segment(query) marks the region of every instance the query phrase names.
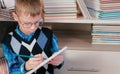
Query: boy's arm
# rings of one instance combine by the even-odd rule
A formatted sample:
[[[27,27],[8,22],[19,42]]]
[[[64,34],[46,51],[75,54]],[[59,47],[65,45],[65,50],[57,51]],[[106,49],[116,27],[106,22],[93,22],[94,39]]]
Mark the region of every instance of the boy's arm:
[[[51,50],[54,54],[54,52],[58,52],[59,50],[58,41],[57,37],[53,34],[52,39],[52,46]],[[64,64],[64,60],[60,65],[54,67],[60,69]]]
[[[2,44],[2,46],[3,52],[8,64],[9,69],[9,73],[12,74],[21,74],[26,72],[24,68],[24,62],[21,60],[17,58],[20,58],[16,56],[5,44]]]

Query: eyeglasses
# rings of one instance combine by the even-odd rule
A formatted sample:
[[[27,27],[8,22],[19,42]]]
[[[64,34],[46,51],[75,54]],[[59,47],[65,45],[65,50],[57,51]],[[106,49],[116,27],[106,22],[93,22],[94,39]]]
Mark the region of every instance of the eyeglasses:
[[[28,28],[32,27],[34,24],[34,26],[38,26],[38,25],[42,26],[43,22],[43,20],[41,18],[40,20],[35,22],[36,23],[28,23],[30,22],[26,23],[28,22],[24,23],[19,19],[19,22],[24,26],[22,27]]]
[[[23,27],[28,28],[32,27],[34,25],[36,28],[38,25],[42,26],[44,21],[43,20],[41,17],[40,20],[39,20],[34,23],[29,22],[25,22],[23,23],[17,14],[16,15],[18,16],[19,22],[22,26],[23,24]]]

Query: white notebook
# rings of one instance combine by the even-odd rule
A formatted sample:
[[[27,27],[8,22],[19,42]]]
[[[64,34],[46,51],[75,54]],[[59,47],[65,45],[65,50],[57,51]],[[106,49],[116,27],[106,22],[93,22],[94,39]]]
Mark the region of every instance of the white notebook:
[[[26,73],[26,74],[30,74],[34,72],[38,69],[44,65],[52,59],[54,58],[61,53],[66,49],[67,49],[67,46],[64,47],[60,50],[54,54],[50,57],[40,64],[35,68]]]

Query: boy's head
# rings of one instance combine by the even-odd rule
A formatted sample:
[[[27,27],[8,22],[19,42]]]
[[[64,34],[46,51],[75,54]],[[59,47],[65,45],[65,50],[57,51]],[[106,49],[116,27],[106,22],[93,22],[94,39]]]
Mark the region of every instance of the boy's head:
[[[40,2],[40,0],[15,0],[15,11],[18,16],[21,16],[22,14],[32,16],[33,17],[40,14],[42,10]]]
[[[40,0],[15,0],[15,12],[13,12],[13,18],[17,21],[19,25],[19,29],[25,34],[27,35],[32,33],[36,31],[39,26],[39,22],[43,21],[42,20],[42,15],[41,17],[42,10],[41,3],[40,5]]]

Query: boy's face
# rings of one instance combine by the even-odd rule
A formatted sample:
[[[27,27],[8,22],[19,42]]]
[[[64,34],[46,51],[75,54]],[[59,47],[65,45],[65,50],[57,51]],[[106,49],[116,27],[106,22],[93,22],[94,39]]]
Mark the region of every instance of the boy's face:
[[[39,26],[39,23],[42,22],[42,18],[41,15],[37,15],[33,17],[29,15],[22,14],[21,16],[17,16],[15,13],[16,17],[17,18],[13,18],[19,23],[19,28],[24,34],[28,35],[36,31]]]

